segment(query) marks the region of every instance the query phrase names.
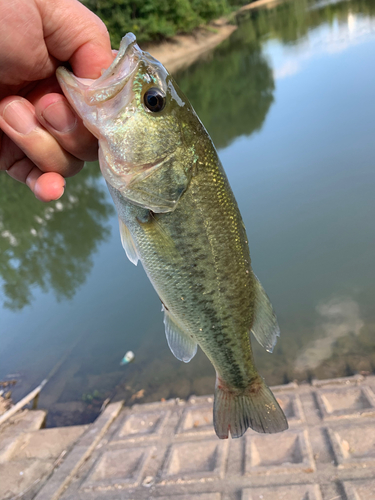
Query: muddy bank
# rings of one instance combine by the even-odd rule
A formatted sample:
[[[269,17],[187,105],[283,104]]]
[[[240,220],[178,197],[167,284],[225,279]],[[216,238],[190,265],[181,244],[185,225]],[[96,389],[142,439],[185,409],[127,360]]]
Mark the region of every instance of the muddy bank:
[[[207,26],[198,28],[190,34],[177,35],[169,40],[156,45],[141,45],[142,49],[148,51],[166,67],[172,73],[189,66],[206,52],[210,51],[228,37],[236,30],[237,26],[230,24],[227,19],[221,19],[211,23]]]
[[[283,0],[259,0],[244,6],[226,18],[222,18],[196,29],[190,34],[181,34],[159,44],[142,44],[141,47],[149,52],[165,66],[172,73],[180,69],[186,68],[203,55],[211,50],[232,34],[238,28],[234,23],[236,15],[240,12],[247,10],[263,7],[272,8]]]

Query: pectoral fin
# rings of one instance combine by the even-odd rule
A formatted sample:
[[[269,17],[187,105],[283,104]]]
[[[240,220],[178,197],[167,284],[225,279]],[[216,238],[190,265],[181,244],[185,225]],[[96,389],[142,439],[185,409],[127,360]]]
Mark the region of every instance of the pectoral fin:
[[[255,302],[254,321],[251,330],[253,334],[262,347],[264,347],[268,352],[272,352],[275,345],[276,345],[277,339],[280,335],[280,331],[275,313],[268,297],[264,289],[255,274],[253,272],[255,289]]]
[[[129,230],[119,217],[119,225],[121,240],[124,249],[129,260],[135,265],[137,265],[139,258],[133,239]]]
[[[166,213],[174,210],[180,198],[187,188],[189,184],[191,176],[190,168],[186,169],[183,163],[177,161],[176,154],[173,154],[156,165],[135,176],[122,191],[123,195],[130,201],[138,205],[149,209],[156,213]]]
[[[165,331],[167,339],[168,344],[172,352],[176,358],[186,363],[188,363],[195,355],[197,351],[197,343],[178,325],[174,319],[169,313],[163,306],[164,316]]]

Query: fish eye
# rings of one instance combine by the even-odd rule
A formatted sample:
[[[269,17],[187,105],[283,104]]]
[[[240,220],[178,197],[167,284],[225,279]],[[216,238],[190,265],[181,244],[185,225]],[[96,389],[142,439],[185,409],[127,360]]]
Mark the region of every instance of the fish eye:
[[[166,98],[164,94],[160,89],[156,88],[150,88],[145,92],[144,97],[144,104],[150,111],[154,112],[158,112],[162,110],[165,106]]]

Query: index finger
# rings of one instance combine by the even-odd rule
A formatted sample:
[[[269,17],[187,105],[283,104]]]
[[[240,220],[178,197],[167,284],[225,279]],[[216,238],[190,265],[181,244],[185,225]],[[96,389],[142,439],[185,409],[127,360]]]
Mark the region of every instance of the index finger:
[[[109,35],[104,23],[93,13],[77,0],[35,0],[39,8],[42,18],[45,40],[49,53],[60,61],[69,61],[76,76],[87,78],[96,78],[100,76],[102,70],[110,66],[113,60]]]

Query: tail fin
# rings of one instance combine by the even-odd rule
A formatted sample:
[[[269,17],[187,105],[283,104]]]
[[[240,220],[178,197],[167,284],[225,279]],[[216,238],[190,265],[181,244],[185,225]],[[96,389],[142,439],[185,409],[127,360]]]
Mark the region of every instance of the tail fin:
[[[288,428],[288,423],[284,414],[271,391],[260,377],[242,392],[234,390],[222,383],[217,376],[215,392],[214,411],[214,425],[217,436],[222,439],[228,438],[228,430],[233,438],[241,437],[249,427],[258,432],[263,433],[275,433],[283,431]]]

